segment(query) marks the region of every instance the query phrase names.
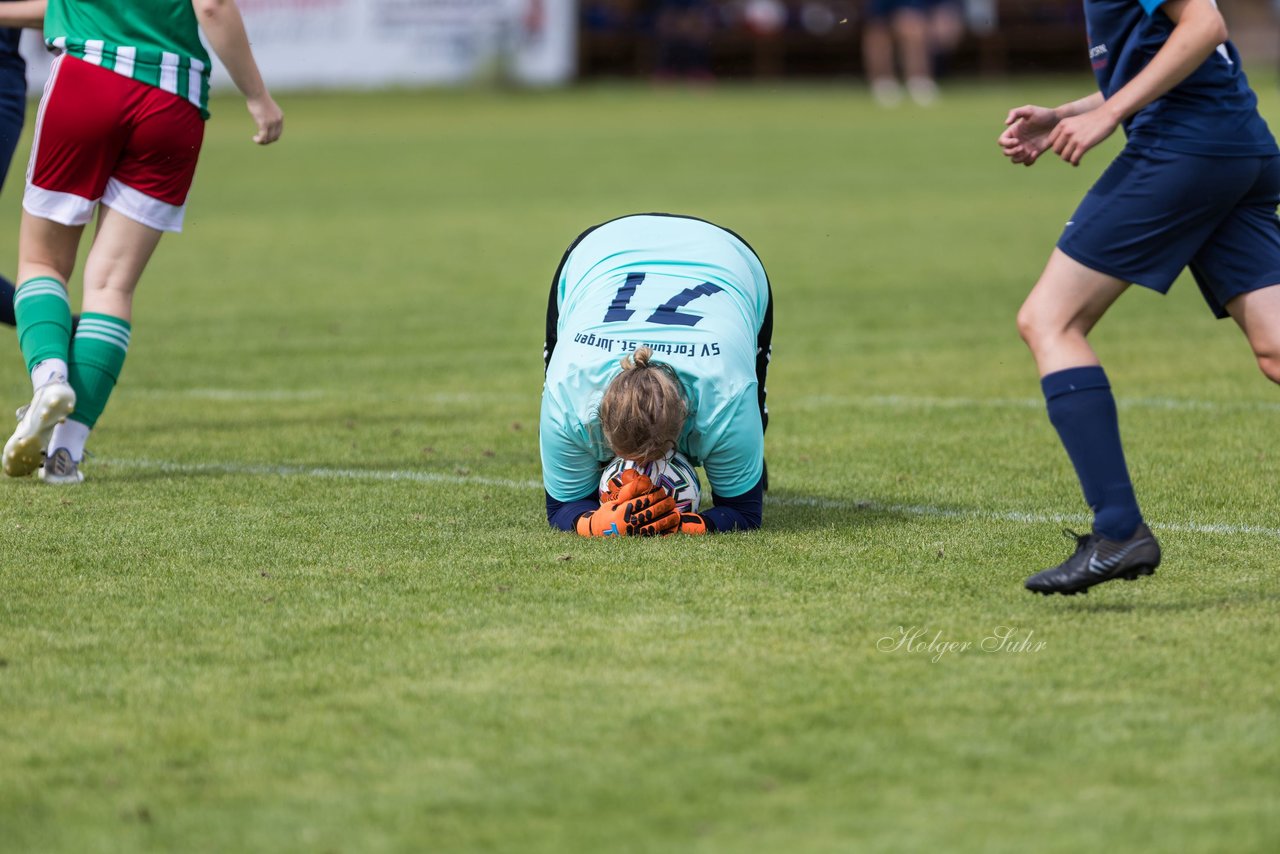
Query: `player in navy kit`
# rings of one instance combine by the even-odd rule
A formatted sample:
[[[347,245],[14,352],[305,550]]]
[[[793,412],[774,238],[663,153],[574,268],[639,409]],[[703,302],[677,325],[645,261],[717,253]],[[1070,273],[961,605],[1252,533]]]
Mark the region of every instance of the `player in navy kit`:
[[[1018,329],[1036,359],[1049,415],[1073,463],[1094,518],[1092,533],[1078,538],[1071,558],[1026,580],[1027,589],[1045,594],[1082,592],[1099,582],[1151,574],[1161,561],[1160,548],[1140,513],[1122,450],[1114,399],[1106,376],[1085,336],[1132,282],[1164,294],[1188,265],[1215,316],[1233,318],[1244,332],[1266,377],[1280,384],[1280,248],[1280,150],[1263,119],[1214,0],[1084,0],[1091,59],[1100,92],[1054,109],[1027,105],[1010,111],[999,144],[1013,163],[1031,166],[1047,150],[1073,165],[1122,125],[1128,144],[1080,203],[1018,316]]]
[[[0,189],[2,187],[23,127],[26,105],[26,66],[18,50],[22,27],[41,27],[45,5],[44,0],[22,0],[11,2],[0,1]],[[12,326],[15,322],[13,304],[14,284],[0,274],[0,322]]]

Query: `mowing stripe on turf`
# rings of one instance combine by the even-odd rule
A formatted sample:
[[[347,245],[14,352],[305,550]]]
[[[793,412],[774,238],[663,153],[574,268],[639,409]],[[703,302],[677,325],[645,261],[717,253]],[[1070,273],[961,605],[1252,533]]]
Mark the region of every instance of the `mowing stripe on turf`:
[[[1025,409],[1044,410],[1043,398],[1001,398],[894,395],[810,395],[790,399],[775,393],[779,406],[798,410],[849,407],[919,409]],[[150,389],[132,387],[116,393],[122,397],[134,396],[158,399],[183,399],[234,402],[354,399],[386,399],[386,393],[287,388],[246,389],[226,388]],[[1120,398],[1116,400],[1119,408],[1175,411],[1280,413],[1280,402],[1256,400],[1219,400],[1160,398]],[[536,394],[456,391],[452,392],[432,392],[408,395],[405,402],[454,403],[527,403],[538,399]]]
[[[904,408],[929,409],[1028,409],[1043,410],[1046,404],[1042,398],[974,398],[895,395],[867,396],[812,395],[779,404],[799,409],[816,409],[846,407]],[[1256,412],[1265,413],[1280,412],[1280,402],[1264,401],[1225,401],[1165,398],[1120,398],[1116,399],[1117,407],[1123,409],[1146,409],[1174,411],[1233,412]]]
[[[229,463],[184,464],[144,459],[104,459],[104,464],[126,469],[135,469],[194,475],[200,474],[348,480],[393,481],[486,486],[525,490],[542,489],[541,481],[506,479],[464,474],[420,471],[261,465]],[[992,511],[973,508],[950,508],[928,505],[894,504],[865,500],[840,501],[831,499],[803,497],[765,496],[769,505],[907,515],[927,518],[970,519],[1038,524],[1073,524],[1085,527],[1090,523],[1085,515],[1031,513],[1023,511]],[[1280,538],[1280,529],[1261,526],[1186,522],[1151,522],[1157,530],[1170,532],[1229,535],[1253,535]]]
[[[803,498],[770,498],[768,503],[789,506],[802,506],[838,510],[865,510],[873,512],[939,518],[975,519],[1040,524],[1072,524],[1087,528],[1091,521],[1083,514],[1049,514],[1018,511],[990,511],[973,508],[947,508],[925,505],[889,504],[871,501],[844,502],[827,499]],[[1150,522],[1160,531],[1235,535],[1248,534],[1280,538],[1280,529],[1260,526],[1204,523]]]
[[[507,479],[458,474],[402,470],[346,469],[318,467],[239,464],[231,463],[183,464],[143,459],[106,459],[103,463],[121,468],[159,471],[167,473],[196,475],[207,474],[217,475],[287,477],[346,480],[403,481],[457,485],[471,485],[492,486],[514,489],[528,489],[541,488],[541,481]]]

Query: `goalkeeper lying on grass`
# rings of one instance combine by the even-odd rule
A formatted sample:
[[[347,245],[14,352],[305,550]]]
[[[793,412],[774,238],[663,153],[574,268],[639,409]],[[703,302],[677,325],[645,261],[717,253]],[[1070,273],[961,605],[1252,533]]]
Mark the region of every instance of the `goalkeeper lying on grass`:
[[[755,252],[732,232],[697,218],[647,213],[619,218],[587,230],[567,250],[553,279],[548,306],[540,439],[548,522],[554,527],[586,536],[698,534],[759,528],[762,520],[763,492],[768,487],[762,439],[767,422],[765,383],[772,330],[772,296],[767,276]],[[705,469],[715,505],[701,512],[679,512],[672,497],[642,474],[626,469],[600,489],[601,470],[615,455],[641,464],[663,459],[675,450]]]

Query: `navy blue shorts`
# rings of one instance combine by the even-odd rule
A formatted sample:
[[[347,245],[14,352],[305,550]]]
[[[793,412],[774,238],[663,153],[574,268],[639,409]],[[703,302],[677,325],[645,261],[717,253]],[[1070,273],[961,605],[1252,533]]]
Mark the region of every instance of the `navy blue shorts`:
[[[920,12],[924,12],[940,4],[938,0],[866,0],[866,17],[870,20],[876,20],[889,18],[899,11],[910,9]]]
[[[1217,317],[1227,317],[1225,305],[1236,296],[1280,283],[1280,220],[1276,212],[1280,197],[1280,156],[1240,157],[1213,157],[1126,147],[1085,196],[1057,243],[1059,250],[1091,269],[1166,294],[1183,269],[1189,266],[1205,299]]]

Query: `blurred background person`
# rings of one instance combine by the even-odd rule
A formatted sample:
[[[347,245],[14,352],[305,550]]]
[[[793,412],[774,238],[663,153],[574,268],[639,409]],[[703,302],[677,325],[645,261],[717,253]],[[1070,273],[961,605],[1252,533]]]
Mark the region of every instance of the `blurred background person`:
[[[903,86],[897,77],[899,66],[908,91],[917,103],[924,105],[936,101],[937,87],[932,77],[927,8],[927,0],[869,0],[862,35],[863,63],[872,95],[882,106],[895,106],[902,101]]]
[[[873,97],[883,106],[894,106],[901,102],[904,88],[913,101],[922,106],[931,105],[937,98],[936,70],[959,44],[964,34],[963,10],[957,0],[868,0],[862,34],[862,44],[864,68]],[[903,81],[899,82],[899,70]]]
[[[716,25],[717,11],[713,0],[657,0],[654,15],[654,29],[656,40],[656,55],[655,76],[660,80],[710,81],[713,76],[711,65],[711,44]]]
[[[587,33],[615,33],[624,31],[632,26],[634,0],[584,0],[580,7],[580,26]]]

